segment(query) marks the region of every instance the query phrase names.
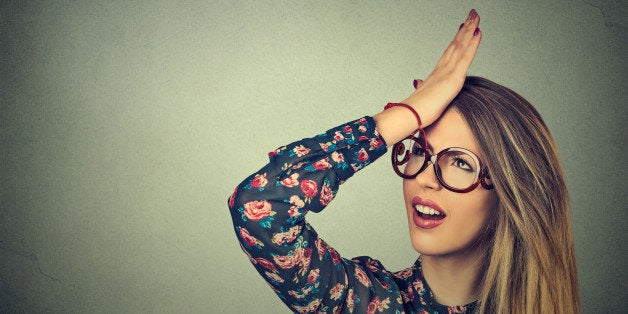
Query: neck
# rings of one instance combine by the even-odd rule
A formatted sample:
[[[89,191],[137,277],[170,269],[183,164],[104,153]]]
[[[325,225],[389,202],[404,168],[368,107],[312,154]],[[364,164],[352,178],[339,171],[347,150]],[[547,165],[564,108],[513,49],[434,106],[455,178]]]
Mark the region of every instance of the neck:
[[[482,256],[482,250],[477,248],[469,252],[459,253],[450,255],[436,256],[431,256],[421,255],[421,262],[423,275],[431,290],[437,302],[445,306],[465,305],[478,299],[478,288],[481,280]]]

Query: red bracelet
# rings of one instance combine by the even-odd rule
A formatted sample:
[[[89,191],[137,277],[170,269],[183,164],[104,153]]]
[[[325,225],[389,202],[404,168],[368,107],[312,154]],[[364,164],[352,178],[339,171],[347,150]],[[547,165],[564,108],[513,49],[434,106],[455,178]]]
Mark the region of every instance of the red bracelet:
[[[410,110],[414,115],[417,121],[418,125],[418,127],[416,131],[414,132],[421,130],[421,126],[422,124],[419,114],[409,105],[402,103],[388,103],[384,108],[384,110],[386,110],[396,106],[399,106],[404,107]]]

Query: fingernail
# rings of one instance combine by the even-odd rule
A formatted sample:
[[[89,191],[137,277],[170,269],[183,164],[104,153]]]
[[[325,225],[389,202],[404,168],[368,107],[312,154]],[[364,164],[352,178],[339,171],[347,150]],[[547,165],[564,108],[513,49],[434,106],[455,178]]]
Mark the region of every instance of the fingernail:
[[[415,89],[417,88],[418,84],[418,80],[415,79],[413,82],[413,85]]]
[[[459,30],[464,26],[464,23],[462,23],[461,25],[460,23]]]
[[[473,34],[475,36],[477,36],[479,33],[480,29],[478,28],[476,28]]]
[[[475,10],[473,9],[469,12],[468,19],[469,20],[473,20],[477,14]]]

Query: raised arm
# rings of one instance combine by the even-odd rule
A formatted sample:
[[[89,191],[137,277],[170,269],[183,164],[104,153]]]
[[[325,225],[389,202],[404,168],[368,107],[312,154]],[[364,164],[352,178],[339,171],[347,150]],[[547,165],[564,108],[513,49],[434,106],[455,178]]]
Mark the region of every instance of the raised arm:
[[[326,207],[336,194],[341,183],[385,153],[386,147],[404,138],[418,128],[415,117],[405,108],[394,107],[372,117],[366,117],[341,125],[313,138],[307,138],[279,148],[269,154],[270,162],[257,172],[248,177],[237,187],[228,201],[236,233],[246,254],[259,272],[283,301],[296,312],[337,312],[343,310],[361,313],[374,308],[379,311],[396,309],[404,311],[399,289],[391,275],[376,261],[366,258],[355,260],[342,259],[334,249],[328,246],[306,222],[304,216],[309,211],[319,212]],[[478,47],[481,35],[478,29],[479,18],[473,9],[434,70],[403,103],[412,106],[421,117],[424,127],[434,122],[461,89],[468,69]]]

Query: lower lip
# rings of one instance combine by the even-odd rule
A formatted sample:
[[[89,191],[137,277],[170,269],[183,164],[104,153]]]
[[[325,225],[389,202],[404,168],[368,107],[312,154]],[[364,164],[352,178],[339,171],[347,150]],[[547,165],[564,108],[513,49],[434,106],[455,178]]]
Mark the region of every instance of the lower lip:
[[[437,227],[444,222],[445,218],[440,219],[438,220],[430,219],[426,219],[421,217],[416,210],[413,210],[413,221],[416,226],[420,228],[427,229],[431,229]]]

